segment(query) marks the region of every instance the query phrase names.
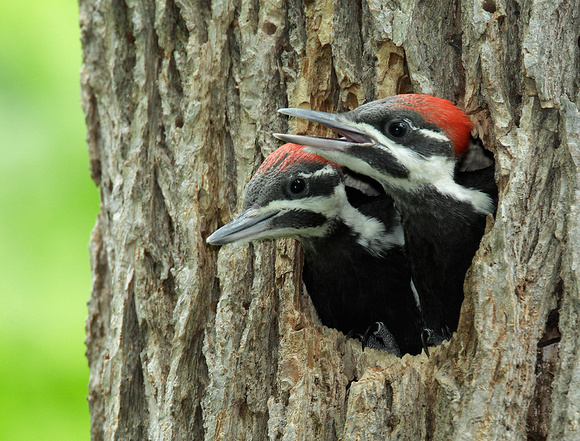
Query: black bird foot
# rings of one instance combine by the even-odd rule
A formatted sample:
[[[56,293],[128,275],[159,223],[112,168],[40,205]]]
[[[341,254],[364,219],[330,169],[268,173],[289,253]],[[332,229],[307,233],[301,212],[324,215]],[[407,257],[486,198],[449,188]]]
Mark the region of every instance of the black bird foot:
[[[429,328],[423,328],[421,335],[421,339],[423,347],[428,357],[430,354],[427,346],[435,346],[439,345],[450,338],[439,334]]]
[[[358,339],[361,343],[363,348],[368,347],[372,349],[384,350],[399,357],[402,355],[399,347],[395,339],[383,322],[375,322],[367,328],[365,332],[362,334],[353,329],[346,335],[345,340],[352,338]]]
[[[373,349],[384,350],[401,358],[401,351],[394,337],[383,322],[374,322],[365,332],[362,341],[363,348],[368,347]]]

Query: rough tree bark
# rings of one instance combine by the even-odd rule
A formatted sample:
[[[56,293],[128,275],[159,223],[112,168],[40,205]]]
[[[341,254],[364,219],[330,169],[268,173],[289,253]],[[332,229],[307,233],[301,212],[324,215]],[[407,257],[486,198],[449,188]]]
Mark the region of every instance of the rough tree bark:
[[[337,439],[570,440],[580,438],[580,179],[579,49],[580,7],[576,0],[418,0],[396,1],[364,0],[252,0],[79,0],[83,50],[82,88],[92,175],[101,192],[102,207],[90,241],[93,281],[87,324],[87,355],[90,366],[89,402],[93,440],[333,440]],[[290,106],[342,112],[379,97],[407,91],[430,93],[459,102],[475,120],[478,135],[495,154],[500,201],[466,281],[466,293],[459,328],[453,339],[426,355],[398,358],[362,348],[334,330],[321,326],[300,286],[301,251],[294,241],[214,248],[205,244],[205,237],[239,212],[243,188],[263,158],[279,145],[271,132],[319,130],[277,115],[277,108]]]

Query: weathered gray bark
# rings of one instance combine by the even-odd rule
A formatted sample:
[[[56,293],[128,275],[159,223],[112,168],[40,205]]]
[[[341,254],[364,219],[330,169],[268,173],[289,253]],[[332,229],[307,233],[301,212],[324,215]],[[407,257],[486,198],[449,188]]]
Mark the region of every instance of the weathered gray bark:
[[[101,190],[102,206],[90,243],[94,281],[87,324],[87,353],[91,371],[89,395],[93,439],[222,440],[444,439],[449,440],[571,440],[580,438],[580,177],[579,57],[580,7],[576,0],[351,1],[343,0],[282,1],[80,0],[80,11],[84,60],[82,80],[92,175]],[[300,286],[301,253],[292,241],[216,249],[205,244],[205,237],[239,211],[243,187],[263,158],[280,144],[270,136],[273,131],[318,130],[293,121],[291,128],[275,109],[288,106],[330,111],[350,109],[370,100],[408,90],[436,94],[465,106],[486,146],[495,152],[501,201],[469,273],[459,329],[454,338],[426,355],[398,358],[359,347],[334,330],[320,326]]]

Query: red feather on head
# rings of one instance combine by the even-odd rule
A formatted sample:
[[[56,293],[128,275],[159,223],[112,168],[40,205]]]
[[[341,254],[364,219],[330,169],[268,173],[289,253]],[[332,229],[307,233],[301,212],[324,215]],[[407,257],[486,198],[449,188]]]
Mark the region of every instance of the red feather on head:
[[[276,172],[280,172],[289,168],[297,163],[309,163],[330,164],[334,166],[339,167],[338,165],[315,154],[306,151],[304,146],[290,143],[287,143],[278,148],[267,157],[261,165],[256,173],[268,173],[269,170],[276,170]]]
[[[395,96],[392,101],[395,106],[415,111],[423,117],[425,121],[440,126],[453,144],[455,155],[460,156],[465,152],[470,143],[470,133],[473,125],[466,114],[460,109],[448,100],[424,94],[405,94]]]

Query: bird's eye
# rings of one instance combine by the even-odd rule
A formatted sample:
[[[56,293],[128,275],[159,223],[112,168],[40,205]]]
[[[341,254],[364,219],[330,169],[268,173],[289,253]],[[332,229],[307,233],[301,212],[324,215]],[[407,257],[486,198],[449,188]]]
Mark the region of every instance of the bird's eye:
[[[388,133],[392,136],[396,138],[401,138],[407,135],[410,129],[409,124],[405,121],[399,120],[395,120],[388,123],[387,127]]]
[[[303,192],[306,187],[306,183],[304,179],[302,178],[297,178],[292,181],[290,185],[290,189],[291,193],[295,194],[299,194]]]

